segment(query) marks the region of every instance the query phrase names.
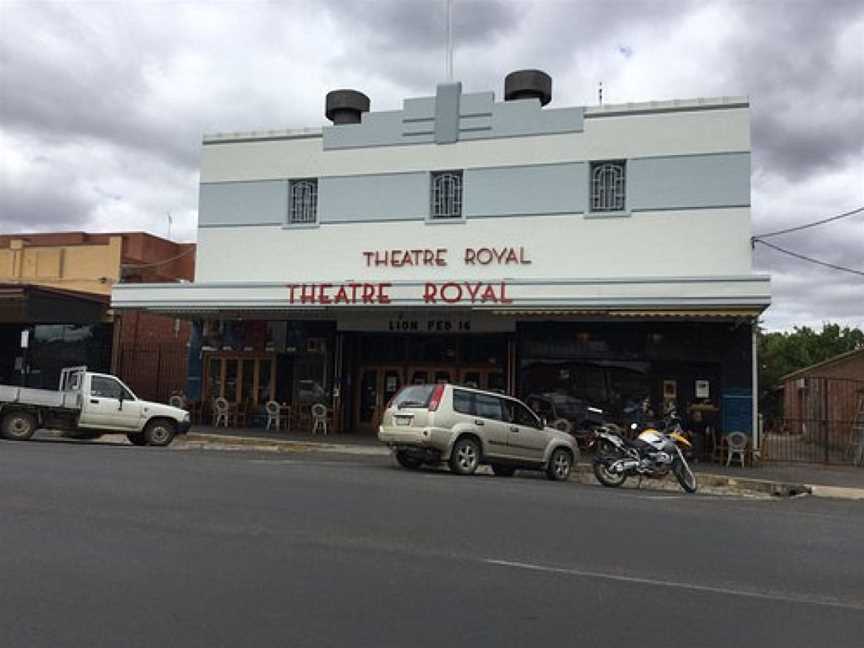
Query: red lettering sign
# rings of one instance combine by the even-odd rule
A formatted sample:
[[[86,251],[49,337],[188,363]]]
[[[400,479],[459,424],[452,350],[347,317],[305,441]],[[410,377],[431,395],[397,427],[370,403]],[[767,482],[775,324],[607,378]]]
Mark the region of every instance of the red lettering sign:
[[[506,284],[502,282],[495,284],[480,282],[448,282],[441,284],[427,282],[424,286],[423,301],[427,304],[447,303],[446,304],[467,303],[476,304],[493,303],[510,304],[514,302],[506,294]]]
[[[289,304],[320,304],[325,305],[342,303],[347,304],[388,304],[392,302],[389,291],[393,284],[388,283],[354,283],[334,285],[327,283],[320,284],[287,284]]]
[[[445,247],[434,249],[413,249],[409,250],[395,249],[362,252],[366,267],[389,267],[398,268],[406,266],[421,266],[442,267],[448,265],[446,256],[448,251]],[[524,247],[481,247],[479,248],[465,248],[463,259],[464,265],[488,265],[492,264],[501,265],[527,265],[533,262],[527,258]]]

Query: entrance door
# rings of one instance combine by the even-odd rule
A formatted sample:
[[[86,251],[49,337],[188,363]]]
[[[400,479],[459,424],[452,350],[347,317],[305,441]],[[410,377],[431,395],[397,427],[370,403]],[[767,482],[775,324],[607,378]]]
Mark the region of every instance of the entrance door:
[[[403,384],[403,373],[400,367],[374,367],[362,369],[357,383],[359,392],[356,399],[355,421],[358,430],[367,433],[374,433],[377,429],[386,406],[401,388]]]

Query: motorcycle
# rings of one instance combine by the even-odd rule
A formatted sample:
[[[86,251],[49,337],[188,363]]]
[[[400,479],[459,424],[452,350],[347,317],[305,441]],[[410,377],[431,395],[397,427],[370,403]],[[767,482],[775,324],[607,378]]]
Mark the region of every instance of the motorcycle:
[[[697,480],[685,457],[685,452],[693,446],[685,437],[677,417],[673,416],[668,420],[664,431],[650,426],[641,430],[635,439],[629,440],[619,433],[608,427],[597,432],[597,450],[593,462],[593,472],[600,483],[607,487],[619,487],[631,476],[659,479],[664,478],[671,472],[685,492],[694,493],[697,489]],[[635,433],[639,431],[639,424],[631,423],[631,430]]]

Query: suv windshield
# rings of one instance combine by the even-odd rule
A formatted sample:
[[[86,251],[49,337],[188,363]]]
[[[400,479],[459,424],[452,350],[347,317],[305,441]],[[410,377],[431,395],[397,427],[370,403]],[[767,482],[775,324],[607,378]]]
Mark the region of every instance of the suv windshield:
[[[407,386],[400,391],[393,400],[391,406],[399,409],[409,407],[427,407],[431,396],[436,386],[432,384],[426,384],[422,385],[413,385]]]

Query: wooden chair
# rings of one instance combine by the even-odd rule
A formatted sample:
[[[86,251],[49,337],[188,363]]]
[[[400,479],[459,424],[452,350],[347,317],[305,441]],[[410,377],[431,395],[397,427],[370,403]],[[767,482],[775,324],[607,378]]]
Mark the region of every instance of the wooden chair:
[[[232,404],[232,415],[233,425],[236,427],[247,427],[248,411],[249,409],[248,404],[245,400],[244,402]]]
[[[305,430],[309,430],[313,422],[310,403],[296,403],[292,411],[292,423],[295,428],[305,431]]]
[[[710,457],[711,462],[722,464],[726,461],[728,446],[726,435],[718,432],[713,427],[709,426],[706,431],[708,438]]]

